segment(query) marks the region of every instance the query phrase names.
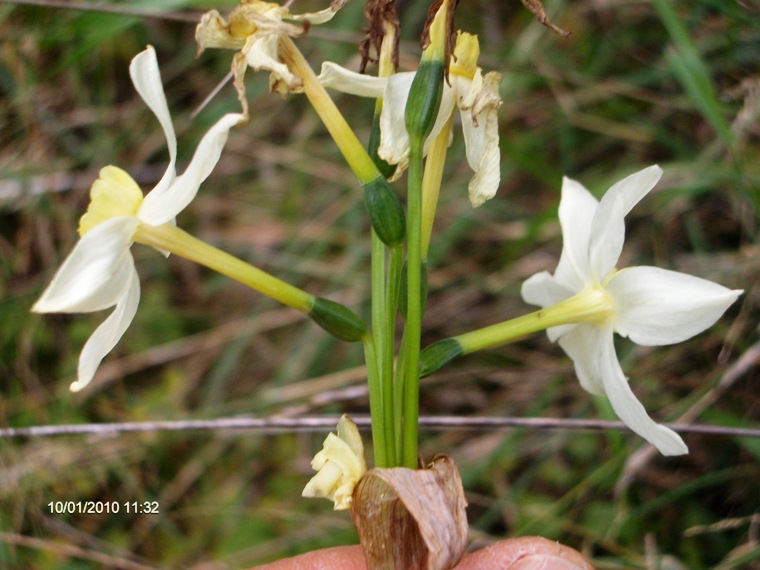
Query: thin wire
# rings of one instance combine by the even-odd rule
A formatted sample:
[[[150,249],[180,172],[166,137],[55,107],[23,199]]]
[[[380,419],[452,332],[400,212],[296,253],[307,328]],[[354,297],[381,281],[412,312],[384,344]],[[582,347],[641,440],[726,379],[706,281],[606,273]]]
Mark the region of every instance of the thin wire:
[[[107,13],[119,15],[168,20],[196,24],[200,22],[203,12],[197,11],[163,11],[125,5],[108,4],[103,2],[89,2],[73,0],[0,0],[0,3],[66,9],[78,11]],[[309,30],[309,37],[349,44],[358,44],[362,38],[362,34],[346,30],[320,30],[312,26]]]
[[[62,0],[3,0],[3,2],[11,4],[39,6],[53,8],[58,8],[79,11],[84,11],[106,13],[129,16],[145,17],[177,21],[195,23],[200,22],[201,12],[196,12],[160,11],[125,5],[120,5]]]
[[[190,120],[194,119],[210,102],[233,77],[234,73],[231,70],[217,85],[197,107],[190,114]]]
[[[334,429],[339,417],[314,416],[297,418],[279,417],[258,418],[254,417],[242,417],[201,420],[156,421],[91,424],[49,425],[0,429],[0,438],[23,437],[40,437],[89,434],[106,435],[119,433],[169,431],[208,430],[255,430],[265,433],[276,433],[300,431],[318,431]],[[420,428],[430,431],[464,430],[477,431],[492,429],[519,428],[581,430],[621,430],[628,429],[624,423],[616,421],[537,418],[435,416],[421,416]],[[738,428],[698,424],[663,424],[675,431],[683,433],[696,433],[738,437],[760,437],[760,428]],[[371,421],[370,416],[351,417],[359,428],[369,429]]]

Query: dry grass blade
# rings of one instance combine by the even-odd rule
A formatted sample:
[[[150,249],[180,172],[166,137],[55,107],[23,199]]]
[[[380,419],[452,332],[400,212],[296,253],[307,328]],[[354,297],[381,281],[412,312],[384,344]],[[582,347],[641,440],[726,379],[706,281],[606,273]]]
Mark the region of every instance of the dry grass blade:
[[[19,534],[0,531],[0,542],[11,545],[43,551],[48,551],[52,553],[82,560],[90,561],[115,570],[161,570],[161,566],[147,565],[85,549],[72,544],[67,544],[56,541],[39,539]]]
[[[566,37],[570,36],[571,32],[562,29],[555,25],[550,21],[540,0],[521,0],[524,6],[529,9],[540,23],[554,32],[561,36]]]

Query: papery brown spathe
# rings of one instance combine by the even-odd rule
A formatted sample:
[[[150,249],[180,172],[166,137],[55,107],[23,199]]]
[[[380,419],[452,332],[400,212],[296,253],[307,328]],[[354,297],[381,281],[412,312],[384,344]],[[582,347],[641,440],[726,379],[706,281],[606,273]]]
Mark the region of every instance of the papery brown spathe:
[[[370,570],[404,570],[408,569],[431,570],[446,570],[454,567],[464,555],[468,539],[468,526],[465,511],[467,504],[458,470],[453,460],[445,455],[438,455],[424,468],[416,470],[405,468],[378,468],[368,471],[360,480],[354,489],[351,512]]]

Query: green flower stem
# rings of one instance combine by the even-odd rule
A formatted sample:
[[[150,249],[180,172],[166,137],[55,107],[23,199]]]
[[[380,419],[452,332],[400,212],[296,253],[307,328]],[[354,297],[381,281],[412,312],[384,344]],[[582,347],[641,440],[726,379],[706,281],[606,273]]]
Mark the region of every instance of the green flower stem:
[[[135,241],[169,252],[214,270],[301,312],[308,314],[316,301],[314,296],[271,275],[189,234],[176,226],[166,224],[158,227],[141,225],[135,235]]]
[[[380,171],[318,79],[311,67],[291,39],[283,36],[280,40],[280,57],[303,82],[303,90],[352,170],[357,177],[364,191],[367,209],[373,227],[382,241],[390,246],[402,243],[405,232],[405,223],[403,210],[397,197]]]
[[[372,319],[373,333],[377,346],[377,358],[379,369],[382,397],[382,410],[388,467],[395,467],[399,465],[400,457],[400,448],[397,443],[396,420],[394,416],[394,347],[399,274],[401,264],[403,264],[403,248],[398,244],[389,247],[390,254],[386,270],[386,246],[373,229],[372,233],[371,268],[372,298]],[[396,167],[380,159],[377,153],[381,137],[379,121],[383,103],[382,97],[376,100],[368,147],[368,152],[378,169],[386,178],[392,175]],[[385,78],[395,71],[392,55],[394,46],[395,28],[386,24],[384,38],[380,49],[378,75]]]
[[[408,223],[407,244],[407,311],[404,344],[405,349],[403,411],[403,450],[402,465],[415,470],[418,466],[418,428],[419,406],[419,356],[420,352],[422,308],[421,288],[421,190],[423,159],[423,146],[424,138],[414,137],[411,142],[408,169],[408,185],[407,208]]]
[[[381,399],[381,404],[378,413],[382,413],[384,426],[383,435],[387,452],[387,466],[396,466],[398,459],[397,455],[393,413],[393,363],[395,311],[390,312],[387,302],[390,284],[385,281],[385,263],[386,247],[373,230],[372,235],[371,277],[371,297],[373,334],[375,339],[378,374],[378,379],[380,386],[378,393]],[[370,404],[372,408],[373,394],[370,392]],[[400,246],[395,246],[391,251],[401,250]],[[374,426],[375,413],[373,410],[372,414]]]
[[[401,427],[401,416],[395,405],[396,393],[399,389],[398,380],[394,380],[394,362],[396,318],[397,314],[402,270],[404,259],[404,252],[401,246],[390,249],[386,290],[386,295],[384,304],[385,314],[384,318],[386,335],[385,342],[386,351],[383,361],[383,369],[388,372],[385,378],[384,407],[386,411],[386,428],[389,433],[395,454],[393,466],[401,466],[401,445],[400,441]]]
[[[380,175],[379,171],[363,146],[327,92],[318,80],[310,65],[290,37],[283,36],[280,40],[280,56],[289,67],[303,82],[303,91],[320,117],[352,170],[363,185],[370,182]]]
[[[403,351],[404,361],[403,394],[403,437],[402,465],[415,470],[418,466],[419,366],[421,335],[421,323],[423,310],[422,283],[423,262],[422,255],[422,193],[424,144],[434,125],[439,111],[442,97],[445,68],[445,40],[443,31],[448,13],[448,0],[444,0],[430,29],[430,43],[423,52],[420,64],[411,86],[405,109],[405,126],[409,135],[410,145],[408,169],[407,222],[407,296]]]
[[[404,446],[403,441],[404,434],[403,427],[404,401],[405,392],[406,356],[406,327],[402,334],[398,356],[395,368],[394,393],[394,399],[393,404],[396,439],[396,447],[399,451],[399,458],[401,458]]]
[[[434,138],[429,147],[422,184],[422,225],[421,246],[423,263],[427,260],[433,225],[442,181],[443,173],[453,121],[454,114],[452,112],[439,134]]]
[[[382,393],[383,389],[378,360],[374,340],[368,332],[362,339],[367,369],[371,423],[375,467],[387,467],[391,466],[388,446],[386,442],[386,430],[383,407]]]
[[[135,241],[169,252],[212,269],[307,315],[324,329],[339,338],[352,342],[362,340],[366,333],[366,325],[358,316],[342,305],[310,294],[194,237],[174,225],[166,224],[161,226],[153,226],[139,225],[134,236]]]
[[[428,376],[459,356],[514,341],[531,334],[557,326],[581,323],[599,323],[609,318],[614,312],[614,304],[602,288],[588,288],[578,294],[552,306],[503,322],[440,341],[425,348],[420,356],[420,373],[422,377]]]

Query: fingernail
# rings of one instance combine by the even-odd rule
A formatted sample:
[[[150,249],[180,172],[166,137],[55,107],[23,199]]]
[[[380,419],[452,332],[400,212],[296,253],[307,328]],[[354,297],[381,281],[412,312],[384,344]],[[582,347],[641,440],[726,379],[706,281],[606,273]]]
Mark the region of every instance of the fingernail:
[[[543,554],[538,555],[532,555],[522,558],[508,568],[508,570],[585,570],[584,568],[564,558]]]

